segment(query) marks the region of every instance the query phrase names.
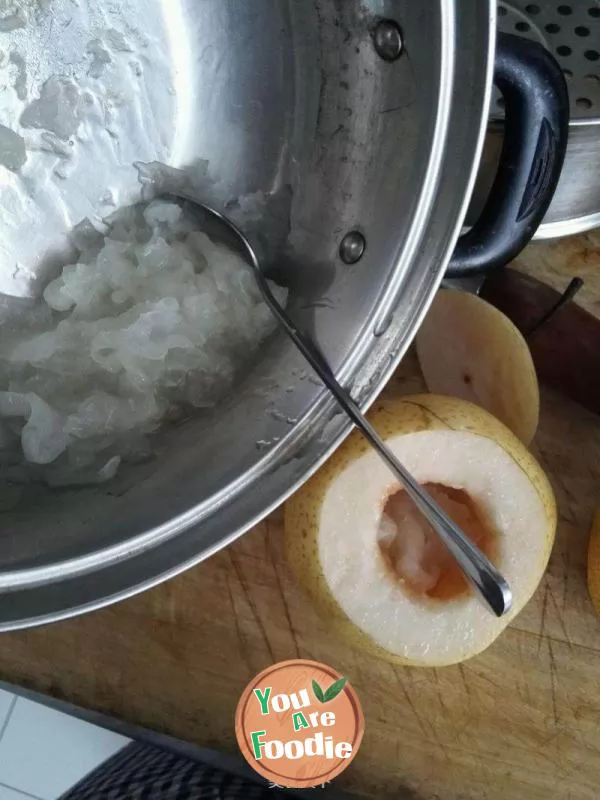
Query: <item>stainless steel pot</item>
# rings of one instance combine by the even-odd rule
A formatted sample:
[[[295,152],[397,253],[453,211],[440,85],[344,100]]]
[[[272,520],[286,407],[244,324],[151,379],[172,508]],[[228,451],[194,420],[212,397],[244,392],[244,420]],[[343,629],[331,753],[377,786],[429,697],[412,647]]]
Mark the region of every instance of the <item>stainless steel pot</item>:
[[[258,197],[265,200],[259,226],[292,291],[293,307],[362,406],[372,401],[408,346],[442,278],[457,241],[475,177],[487,122],[494,66],[495,2],[449,0],[420,4],[407,0],[252,0],[143,0],[38,3],[31,0],[0,21],[8,101],[0,120],[25,146],[0,129],[2,260],[3,324],[38,291],[65,252],[67,232],[85,216],[100,215],[136,198],[140,188],[134,162],[163,162],[183,168],[189,180],[214,203],[242,213]],[[153,460],[127,468],[107,487],[54,492],[42,486],[4,487],[0,555],[0,629],[53,620],[112,602],[172,576],[228,544],[281,502],[317,468],[348,431],[347,422],[284,337],[274,337],[231,397],[213,411],[157,435]],[[503,41],[496,76],[516,113],[498,178],[481,223],[460,244],[454,256],[455,272],[471,271],[502,263],[528,241],[545,211],[558,178],[565,146],[564,87],[552,61]]]

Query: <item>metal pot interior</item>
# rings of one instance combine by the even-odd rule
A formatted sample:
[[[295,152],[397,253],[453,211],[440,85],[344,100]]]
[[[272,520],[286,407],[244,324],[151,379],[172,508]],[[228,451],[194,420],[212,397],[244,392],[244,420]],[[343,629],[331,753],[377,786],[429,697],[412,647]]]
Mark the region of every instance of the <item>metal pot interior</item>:
[[[291,288],[293,312],[316,338],[363,405],[372,400],[410,342],[436,288],[459,231],[482,144],[490,94],[494,23],[493,4],[456,0],[414,5],[410,0],[327,1],[259,0],[124,0],[120,3],[30,0],[14,18],[0,18],[7,102],[0,112],[0,123],[25,138],[28,159],[17,172],[3,166],[0,186],[1,322],[8,325],[15,314],[29,313],[32,300],[65,255],[66,233],[84,217],[98,217],[139,198],[140,184],[134,162],[161,162],[183,170],[200,194],[235,212],[240,197],[264,193],[263,217],[249,222],[273,268]],[[64,616],[121,597],[180,570],[220,548],[275,506],[313,471],[349,428],[287,340],[276,334],[222,404],[156,436],[150,461],[125,468],[109,486],[56,492],[38,485],[4,488],[0,550],[1,628]],[[72,83],[93,112],[71,121],[61,106],[38,106],[53,76]],[[392,63],[378,56],[372,32],[386,16],[399,22],[406,50]],[[358,263],[348,266],[339,257],[340,243],[353,230],[366,237],[366,252]],[[58,153],[56,137],[66,146]]]

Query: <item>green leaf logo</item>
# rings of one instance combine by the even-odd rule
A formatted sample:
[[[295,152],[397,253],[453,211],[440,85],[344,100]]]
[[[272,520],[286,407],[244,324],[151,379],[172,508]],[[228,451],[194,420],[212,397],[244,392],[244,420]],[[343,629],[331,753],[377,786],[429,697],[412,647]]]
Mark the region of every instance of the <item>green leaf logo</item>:
[[[322,703],[326,702],[325,701],[324,695],[323,691],[317,681],[313,679],[312,682],[313,693],[314,693],[316,698]]]
[[[333,700],[341,693],[348,681],[347,677],[343,677],[335,681],[324,693],[316,680],[312,680],[312,687],[316,698],[323,704],[327,703]]]
[[[346,677],[343,677],[333,683],[326,691],[324,697],[324,702],[328,702],[336,698],[341,692],[344,688],[348,680]]]

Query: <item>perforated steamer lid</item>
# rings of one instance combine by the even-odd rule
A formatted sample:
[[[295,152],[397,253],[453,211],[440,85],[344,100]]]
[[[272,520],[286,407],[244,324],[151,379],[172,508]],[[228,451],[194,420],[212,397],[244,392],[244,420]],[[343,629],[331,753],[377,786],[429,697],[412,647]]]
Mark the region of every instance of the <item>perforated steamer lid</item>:
[[[501,31],[514,34],[540,42],[555,55],[567,78],[570,96],[572,121],[579,120],[583,122],[600,117],[600,0],[572,0],[568,2],[552,0],[539,0],[533,3],[526,0],[513,0],[498,4],[498,24]],[[496,90],[492,105],[492,118],[503,118],[503,100]]]

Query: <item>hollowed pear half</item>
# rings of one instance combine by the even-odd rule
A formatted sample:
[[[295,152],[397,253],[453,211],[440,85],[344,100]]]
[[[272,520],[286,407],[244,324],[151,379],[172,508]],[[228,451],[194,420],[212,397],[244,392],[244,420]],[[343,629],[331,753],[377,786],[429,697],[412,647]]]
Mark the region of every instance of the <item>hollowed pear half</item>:
[[[391,660],[412,665],[439,666],[463,661],[487,648],[533,595],[548,562],[556,526],[556,505],[547,477],[520,441],[501,423],[477,406],[459,399],[428,395],[378,403],[370,414],[370,420],[419,483],[426,485],[450,514],[492,559],[510,583],[514,599],[511,612],[498,620],[468,586],[448,553],[410,502],[390,472],[357,432],[351,435],[327,463],[285,506],[286,547],[289,564],[326,619],[354,644]]]
[[[453,396],[468,400],[487,410],[510,428],[528,447],[538,427],[540,405],[539,384],[529,347],[519,330],[503,313],[479,297],[462,291],[441,290],[436,297],[416,338],[417,353],[424,379],[430,392]]]

